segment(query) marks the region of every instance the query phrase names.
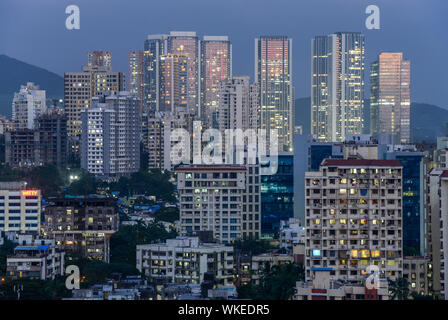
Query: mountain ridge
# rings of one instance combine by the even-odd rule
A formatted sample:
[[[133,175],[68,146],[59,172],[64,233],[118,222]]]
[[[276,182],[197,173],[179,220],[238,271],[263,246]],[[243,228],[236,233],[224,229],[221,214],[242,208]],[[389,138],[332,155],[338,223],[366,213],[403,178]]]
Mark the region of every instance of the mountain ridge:
[[[413,143],[426,142],[435,142],[438,136],[446,136],[446,126],[448,122],[448,110],[444,108],[430,104],[413,102],[411,105],[411,113],[410,117],[411,125],[411,139]],[[310,134],[311,104],[310,96],[308,97],[295,99],[295,126],[301,125],[303,130],[303,134]],[[367,132],[369,127],[369,104],[366,100],[365,107],[365,125]]]
[[[46,69],[35,66],[0,53],[0,114],[10,117],[11,115],[11,106],[14,94],[14,92],[18,92],[21,85],[26,85],[27,82],[33,82],[41,87],[41,89],[46,91],[48,100],[54,98],[56,99],[63,98],[64,90],[64,79],[59,75]]]

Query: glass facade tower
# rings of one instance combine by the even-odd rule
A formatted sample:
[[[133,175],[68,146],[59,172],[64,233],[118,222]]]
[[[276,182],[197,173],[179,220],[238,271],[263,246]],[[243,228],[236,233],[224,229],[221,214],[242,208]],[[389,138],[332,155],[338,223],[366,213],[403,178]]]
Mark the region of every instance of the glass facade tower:
[[[201,118],[213,127],[217,128],[216,116],[219,100],[219,94],[220,84],[228,80],[232,77],[232,47],[227,36],[204,36],[203,40],[201,43]]]
[[[311,132],[321,141],[333,142],[344,141],[347,134],[363,134],[364,90],[364,59],[365,45],[364,36],[358,32],[340,32],[326,36],[318,36],[312,39],[311,82]]]
[[[372,63],[370,70],[371,84],[371,122],[371,134],[391,134],[395,135],[398,143],[410,143],[410,61],[403,59],[403,53],[382,53],[378,55],[378,60]]]
[[[255,40],[255,81],[258,85],[259,90],[260,120],[260,128],[266,130],[267,141],[270,141],[270,130],[275,128],[278,132],[278,150],[281,151],[291,152],[293,147],[293,103],[292,70],[292,39],[285,36],[263,36]]]

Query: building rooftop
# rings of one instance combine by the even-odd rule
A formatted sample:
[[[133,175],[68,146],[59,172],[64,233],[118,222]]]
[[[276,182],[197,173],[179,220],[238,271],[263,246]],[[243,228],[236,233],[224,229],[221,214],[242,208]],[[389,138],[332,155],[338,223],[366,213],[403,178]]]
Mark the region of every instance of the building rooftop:
[[[324,166],[350,167],[402,167],[401,163],[396,160],[374,160],[354,159],[350,160],[340,159],[324,159],[321,165]]]
[[[187,172],[192,171],[246,171],[246,167],[240,165],[236,165],[224,164],[220,165],[216,164],[218,165],[181,165],[176,168],[175,167],[175,171],[183,171]]]

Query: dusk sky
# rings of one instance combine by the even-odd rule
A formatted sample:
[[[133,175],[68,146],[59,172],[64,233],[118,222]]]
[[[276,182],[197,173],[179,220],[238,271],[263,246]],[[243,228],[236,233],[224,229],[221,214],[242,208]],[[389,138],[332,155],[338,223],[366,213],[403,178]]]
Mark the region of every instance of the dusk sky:
[[[228,35],[233,45],[233,75],[253,75],[254,56],[254,38],[260,35],[287,35],[293,39],[293,81],[297,98],[310,96],[310,41],[313,36],[340,31],[360,31],[366,35],[366,98],[369,94],[368,81],[368,68],[380,51],[403,51],[405,59],[411,59],[411,101],[416,102],[425,102],[448,108],[446,97],[448,89],[448,0],[320,0],[307,1],[291,0],[161,0],[0,0],[0,53],[63,75],[65,71],[80,71],[86,60],[86,51],[100,49],[113,51],[113,70],[127,72],[127,54],[129,50],[141,50],[147,34],[164,33],[171,31],[196,31],[200,37],[204,35]],[[65,25],[65,7],[72,4],[79,5],[82,24],[80,30],[66,30]],[[367,30],[365,26],[365,8],[372,4],[380,7],[380,30]]]

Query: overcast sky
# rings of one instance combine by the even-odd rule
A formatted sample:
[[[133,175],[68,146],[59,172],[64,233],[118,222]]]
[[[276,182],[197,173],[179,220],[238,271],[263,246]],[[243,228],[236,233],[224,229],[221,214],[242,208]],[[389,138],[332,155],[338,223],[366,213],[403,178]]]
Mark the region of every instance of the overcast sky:
[[[233,74],[253,76],[254,54],[254,38],[260,35],[287,35],[293,39],[293,79],[297,97],[310,96],[310,40],[313,36],[340,31],[362,31],[366,37],[366,72],[380,51],[403,51],[406,59],[411,59],[412,77],[411,99],[415,102],[426,102],[447,108],[448,78],[448,0],[320,0],[163,0],[0,0],[0,53],[47,69],[61,75],[66,71],[80,71],[85,62],[86,50],[104,49],[113,51],[113,70],[127,72],[127,51],[143,49],[143,41],[149,33],[167,33],[172,30],[181,31],[195,31],[200,35],[229,35],[233,45]],[[81,15],[81,29],[68,31],[65,27],[65,8],[71,4],[79,5]],[[370,3],[380,7],[380,30],[366,30],[365,25],[365,9]],[[366,96],[370,95],[367,87]]]

